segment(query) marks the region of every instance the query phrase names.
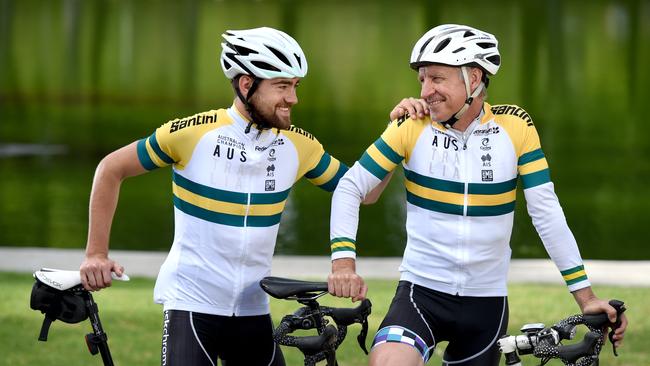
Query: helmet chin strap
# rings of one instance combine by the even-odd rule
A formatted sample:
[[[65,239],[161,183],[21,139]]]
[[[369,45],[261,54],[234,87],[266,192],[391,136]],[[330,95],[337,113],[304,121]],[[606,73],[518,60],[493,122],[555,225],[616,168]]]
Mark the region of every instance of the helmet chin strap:
[[[453,126],[464,114],[469,108],[475,97],[477,97],[484,88],[485,85],[482,81],[472,94],[470,89],[470,85],[467,68],[466,66],[461,66],[461,71],[463,78],[465,86],[467,97],[465,103],[461,109],[457,112],[449,119],[441,123],[449,128]]]

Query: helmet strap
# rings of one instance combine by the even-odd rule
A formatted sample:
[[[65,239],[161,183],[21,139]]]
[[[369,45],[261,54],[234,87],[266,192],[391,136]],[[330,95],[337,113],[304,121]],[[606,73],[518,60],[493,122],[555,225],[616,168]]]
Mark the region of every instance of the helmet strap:
[[[267,128],[263,118],[261,118],[254,107],[250,102],[254,93],[258,88],[262,80],[256,76],[250,75],[253,81],[249,89],[246,98],[242,93],[238,85],[241,75],[240,73],[233,81],[235,91],[237,95],[244,105],[246,110],[251,118],[251,120],[244,131],[248,135],[254,122],[260,127],[260,133],[262,129]]]
[[[461,71],[463,78],[465,86],[467,98],[462,108],[457,112],[449,119],[441,123],[449,128],[453,126],[464,114],[469,108],[475,97],[479,95],[485,86],[484,82],[482,81],[472,94],[470,88],[470,84],[468,75],[467,66],[461,66]]]

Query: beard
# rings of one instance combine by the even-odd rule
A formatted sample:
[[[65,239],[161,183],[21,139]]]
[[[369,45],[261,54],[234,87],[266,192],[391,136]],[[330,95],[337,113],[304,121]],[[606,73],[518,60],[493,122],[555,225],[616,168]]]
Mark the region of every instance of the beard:
[[[258,107],[258,104],[261,104],[258,99],[256,94],[251,99],[248,104],[248,112],[251,117],[252,121],[260,126],[260,128],[271,128],[286,129],[291,126],[291,122],[290,117],[285,120],[281,118],[274,113],[275,109],[272,107],[267,110]]]

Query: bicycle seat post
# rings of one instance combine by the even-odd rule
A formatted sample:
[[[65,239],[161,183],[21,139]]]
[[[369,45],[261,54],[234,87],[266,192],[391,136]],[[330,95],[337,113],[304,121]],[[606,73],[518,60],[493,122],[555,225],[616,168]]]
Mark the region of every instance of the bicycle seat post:
[[[318,334],[322,334],[324,330],[326,325],[323,320],[323,316],[321,312],[320,305],[317,300],[312,297],[308,298],[299,299],[298,302],[309,307],[315,326],[317,330]]]
[[[84,296],[84,300],[87,309],[90,322],[92,326],[93,332],[86,335],[86,342],[91,354],[95,354],[99,351],[105,366],[112,366],[114,365],[107,341],[107,335],[104,331],[99,316],[98,307],[93,298],[90,292],[85,291]]]

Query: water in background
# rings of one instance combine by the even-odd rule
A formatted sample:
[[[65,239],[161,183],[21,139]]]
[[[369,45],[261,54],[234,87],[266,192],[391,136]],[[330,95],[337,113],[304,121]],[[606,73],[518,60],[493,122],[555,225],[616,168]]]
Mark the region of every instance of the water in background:
[[[232,104],[232,92],[218,65],[220,34],[225,30],[269,25],[289,32],[301,43],[309,62],[309,73],[299,88],[300,103],[294,108],[293,122],[315,134],[329,152],[351,165],[385,127],[388,113],[400,98],[420,93],[415,73],[407,67],[411,48],[422,33],[439,23],[466,23],[491,32],[499,38],[503,66],[490,85],[488,102],[520,104],[533,116],[565,214],[586,258],[650,259],[646,236],[650,173],[649,126],[642,113],[650,91],[650,1],[573,1],[519,2],[506,0],[457,2],[409,1],[396,2],[210,1],[0,0],[0,245],[21,246],[84,247],[87,230],[87,203],[95,166],[106,153],[149,134],[166,120]],[[125,182],[111,236],[112,248],[167,250],[174,235],[170,169],[163,169]],[[329,195],[305,181],[295,185],[283,216],[277,252],[285,254],[328,254]],[[358,247],[360,255],[400,255],[404,247],[405,196],[399,172],[377,205],[362,208]],[[525,211],[525,201],[519,192],[512,246],[515,257],[543,257],[547,256]]]

